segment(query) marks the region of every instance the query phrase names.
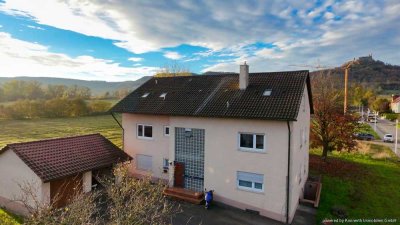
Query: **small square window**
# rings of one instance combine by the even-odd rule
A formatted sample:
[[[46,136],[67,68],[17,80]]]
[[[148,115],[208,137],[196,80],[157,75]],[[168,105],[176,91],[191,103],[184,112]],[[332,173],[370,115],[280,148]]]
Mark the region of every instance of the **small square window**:
[[[164,169],[168,169],[169,167],[169,159],[164,158],[163,161],[163,167]]]
[[[170,136],[170,127],[168,126],[164,126],[164,136]]]

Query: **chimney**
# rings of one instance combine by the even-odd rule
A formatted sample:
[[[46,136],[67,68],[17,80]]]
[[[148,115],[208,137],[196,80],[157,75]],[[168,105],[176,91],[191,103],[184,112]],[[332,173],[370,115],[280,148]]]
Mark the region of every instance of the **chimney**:
[[[245,90],[247,88],[249,81],[249,66],[248,66],[245,61],[243,65],[240,65],[239,83],[239,86],[240,90]]]

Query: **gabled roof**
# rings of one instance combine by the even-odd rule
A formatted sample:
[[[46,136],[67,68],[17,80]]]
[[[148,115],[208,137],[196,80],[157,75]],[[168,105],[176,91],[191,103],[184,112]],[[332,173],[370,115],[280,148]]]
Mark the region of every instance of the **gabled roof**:
[[[132,158],[100,134],[92,134],[88,135],[44,140],[23,143],[9,144],[0,150],[0,154],[8,150],[14,151],[19,158],[45,182],[96,169],[104,168],[116,163],[131,160]]]
[[[400,101],[400,97],[395,98],[392,102],[393,103],[399,103]]]
[[[311,112],[313,112],[309,73],[308,71],[285,71],[287,72],[253,73],[249,74],[249,86],[244,90],[239,90],[239,74],[203,75],[184,77],[174,77],[158,78],[154,77],[145,83],[122,100],[113,107],[109,112],[179,116],[218,117],[274,120],[296,120],[299,110],[304,89],[307,86]],[[270,96],[263,96],[264,91],[268,89],[272,91]],[[160,97],[162,93],[167,93],[165,97]]]

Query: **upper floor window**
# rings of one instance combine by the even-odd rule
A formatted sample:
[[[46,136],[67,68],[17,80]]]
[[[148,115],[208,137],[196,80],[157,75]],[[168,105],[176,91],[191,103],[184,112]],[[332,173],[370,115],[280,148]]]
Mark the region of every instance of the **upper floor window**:
[[[164,136],[170,136],[170,127],[168,126],[164,126]]]
[[[239,133],[239,147],[241,150],[252,151],[261,152],[265,151],[265,135],[263,134],[243,133]]]
[[[147,138],[149,139],[153,138],[153,130],[151,125],[147,125],[139,124],[137,126],[137,137],[142,138]]]

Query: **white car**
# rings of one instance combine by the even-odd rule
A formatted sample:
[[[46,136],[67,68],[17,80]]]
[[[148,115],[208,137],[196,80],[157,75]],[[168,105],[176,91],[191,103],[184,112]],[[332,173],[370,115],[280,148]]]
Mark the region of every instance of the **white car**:
[[[383,140],[385,142],[394,142],[394,139],[392,134],[385,134]]]

